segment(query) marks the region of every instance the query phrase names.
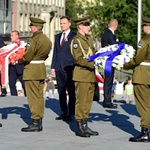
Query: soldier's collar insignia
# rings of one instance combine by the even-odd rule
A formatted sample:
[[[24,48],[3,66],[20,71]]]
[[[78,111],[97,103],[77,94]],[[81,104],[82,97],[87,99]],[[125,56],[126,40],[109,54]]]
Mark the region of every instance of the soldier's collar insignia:
[[[141,48],[142,46],[142,44],[140,42],[138,45],[138,48]]]
[[[30,46],[30,42],[27,42],[27,46]]]
[[[74,44],[73,47],[73,48],[77,49],[75,48],[78,48],[78,44]]]

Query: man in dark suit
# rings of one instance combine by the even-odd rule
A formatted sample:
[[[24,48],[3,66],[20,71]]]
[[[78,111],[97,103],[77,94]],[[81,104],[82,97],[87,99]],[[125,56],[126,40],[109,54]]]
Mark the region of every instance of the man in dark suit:
[[[75,36],[76,34],[70,30],[71,22],[70,23],[70,19],[68,16],[64,16],[60,18],[60,26],[62,30],[63,31],[55,36],[55,42],[54,46],[53,57],[51,67],[51,73],[54,77],[56,74],[57,88],[58,86],[59,99],[61,112],[60,116],[59,116],[54,119],[58,120],[69,121],[74,119],[75,109],[75,90],[74,83],[72,79],[72,74],[74,67],[74,63],[75,63],[70,51],[70,47],[69,47],[72,40]],[[67,105],[67,97],[66,92],[67,92],[69,97],[69,101]]]
[[[114,78],[114,74],[115,70],[112,66],[112,69],[111,74],[108,74],[104,73],[104,96],[103,107],[106,108],[117,108],[117,105],[112,103],[111,100],[111,95],[112,87]],[[118,26],[118,21],[116,19],[112,19],[109,23],[108,25],[108,29],[106,30],[105,31],[102,36],[101,38],[101,42],[102,46],[103,47],[115,44],[117,44],[118,41],[114,33]]]
[[[10,64],[9,67],[9,84],[10,92],[12,96],[18,96],[17,90],[16,88],[16,84],[18,78],[20,82],[21,82],[23,90],[24,90],[24,95],[26,95],[25,86],[23,78],[23,73],[24,65],[20,65],[17,63],[15,64]],[[11,33],[11,37],[10,37],[12,42],[19,44],[20,43],[19,36],[19,32],[17,30],[13,30]]]

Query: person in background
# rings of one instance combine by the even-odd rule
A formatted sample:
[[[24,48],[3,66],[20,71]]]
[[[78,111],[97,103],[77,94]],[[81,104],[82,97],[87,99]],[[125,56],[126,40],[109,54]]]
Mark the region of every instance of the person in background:
[[[21,129],[21,131],[26,132],[37,132],[42,131],[43,127],[42,125],[42,121],[44,114],[44,97],[43,95],[44,83],[46,76],[46,69],[45,62],[43,62],[47,59],[51,49],[52,45],[52,44],[48,37],[42,32],[43,26],[46,22],[43,20],[39,18],[30,17],[30,22],[31,20],[30,26],[29,24],[32,33],[33,33],[32,37],[28,38],[27,40],[27,44],[26,48],[25,53],[22,59],[19,60],[18,63],[24,65],[23,80],[24,78],[25,83],[26,93],[30,110],[31,112],[32,123],[27,127]]]
[[[117,108],[117,104],[113,104],[111,98],[112,90],[113,82],[114,78],[115,68],[112,67],[112,69],[111,74],[108,74],[104,73],[104,96],[103,107],[106,108]],[[111,45],[116,44],[118,43],[118,39],[116,37],[114,33],[117,29],[118,25],[118,21],[116,19],[112,19],[109,23],[108,25],[108,29],[104,32],[101,38],[101,42],[102,46],[103,47]]]
[[[60,26],[62,30],[62,32],[56,35],[55,38],[54,49],[51,67],[51,74],[52,76],[56,76],[57,85],[59,97],[60,109],[61,112],[59,116],[55,118],[57,120],[70,121],[74,120],[75,108],[75,101],[76,99],[75,94],[75,90],[74,83],[72,79],[72,74],[74,67],[74,60],[71,54],[69,44],[70,46],[71,41],[75,36],[76,34],[70,30],[71,22],[69,17],[67,16],[62,16],[60,19]],[[67,97],[66,90],[68,93],[68,97],[69,99],[67,104]]]
[[[126,83],[124,92],[125,98],[125,100],[127,104],[132,103],[133,99],[133,86],[132,81],[133,80],[129,79],[127,81],[127,85]]]
[[[127,76],[127,78],[123,85],[123,92],[125,89],[125,85],[129,82],[127,81],[133,79],[129,76]]]
[[[89,34],[90,28],[89,15],[85,17],[74,20],[77,25],[77,34],[73,40],[72,41],[70,46],[71,48],[71,52],[76,63],[75,68],[73,72],[73,79],[75,83],[76,98],[75,113],[75,117],[77,125],[76,135],[82,137],[87,137],[99,135],[97,131],[92,131],[88,126],[87,121],[92,104],[94,96],[96,78],[95,73],[94,61],[88,62],[88,57],[94,54],[95,54],[96,51],[93,44],[93,41]]]
[[[1,92],[0,97],[5,97],[7,95],[7,91],[5,86],[2,85],[1,80],[1,71],[0,72],[0,80]],[[4,39],[0,38],[0,48],[1,48],[6,45],[3,40]],[[0,124],[0,126],[1,126],[1,125]],[[1,70],[1,68],[0,69]]]
[[[149,80],[150,74],[150,18],[144,17],[142,19],[143,23],[142,23],[144,34],[145,32],[146,36],[140,40],[138,44],[138,48],[134,57],[131,61],[125,64],[123,68],[126,70],[133,69],[132,84],[133,82],[134,95],[136,106],[141,118],[140,123],[141,128],[141,132],[138,136],[132,137],[129,140],[129,141],[134,142],[150,142],[150,78]]]
[[[44,93],[46,93],[46,97],[49,98],[54,98],[54,94],[55,86],[51,76],[49,76],[47,82],[46,92]]]
[[[24,65],[20,65],[16,62],[15,64],[9,64],[9,82],[10,94],[13,96],[18,96],[18,91],[17,93],[16,84],[18,78],[22,86],[25,97],[26,95],[25,84],[23,79],[23,75]],[[16,30],[14,30],[11,32],[11,36],[10,37],[12,42],[18,44],[19,44],[20,41],[19,36],[19,32]]]

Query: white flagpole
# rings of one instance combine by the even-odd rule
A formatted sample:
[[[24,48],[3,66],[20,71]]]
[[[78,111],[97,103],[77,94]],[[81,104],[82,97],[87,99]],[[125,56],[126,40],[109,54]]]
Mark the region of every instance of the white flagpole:
[[[141,20],[142,14],[141,16],[142,10],[142,0],[138,0],[138,34],[137,43],[139,43],[139,41],[141,38]]]

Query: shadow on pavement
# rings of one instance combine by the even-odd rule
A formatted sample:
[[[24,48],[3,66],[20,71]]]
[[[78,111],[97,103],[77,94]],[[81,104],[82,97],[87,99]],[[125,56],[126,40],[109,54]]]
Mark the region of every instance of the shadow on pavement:
[[[125,112],[131,115],[133,115],[139,117],[140,117],[138,112],[137,111],[136,106],[133,104],[127,104],[123,105],[119,105],[122,107],[122,110],[123,108]]]
[[[29,106],[26,104],[22,105],[25,107],[16,107],[18,106],[14,107],[10,107],[0,108],[0,112],[2,115],[1,119],[2,118],[3,119],[7,119],[10,114],[15,114],[20,115],[20,119],[21,117],[26,124],[30,124],[30,120],[31,122],[30,118],[31,112],[30,114]]]
[[[98,121],[111,122],[112,124],[113,125],[127,133],[131,134],[132,135],[138,135],[139,133],[139,131],[135,129],[134,124],[128,120],[131,118],[125,113],[126,114],[119,114],[117,110],[108,109],[104,110],[109,113],[108,115],[100,113],[90,113],[90,116],[88,121],[92,122],[93,121]],[[129,110],[133,112],[132,113],[131,115],[138,115],[138,114],[136,110],[135,105],[132,106],[128,105],[124,104],[126,105],[121,105],[121,108],[122,106],[124,110],[126,110],[127,114]],[[99,104],[101,105],[100,102]]]
[[[58,115],[60,115],[60,109],[59,100],[58,100],[54,98],[53,99],[51,98],[47,99],[45,101],[45,106],[46,108],[50,108],[52,111]],[[57,116],[56,115],[56,117],[57,117]]]
[[[132,115],[137,115],[138,117],[138,114],[136,110],[135,105],[129,104],[131,105],[124,104],[120,106],[125,110],[125,114],[119,114],[117,110],[114,110],[106,109],[107,114],[97,113],[90,113],[89,116],[88,122],[98,121],[101,122],[111,122],[113,126],[115,126],[123,131],[132,135],[136,135],[139,134],[139,130],[138,132],[134,127],[134,124],[129,121],[130,118],[129,117],[126,113],[128,113]],[[60,112],[59,101],[56,99],[47,99],[45,102],[45,106],[46,108],[50,108],[52,111],[58,115],[60,114]],[[64,122],[67,123],[71,131],[75,132],[76,130],[76,124],[75,120],[73,121],[68,121]],[[102,105],[101,102],[98,102],[98,104]]]
[[[56,118],[59,114],[60,116],[60,111],[59,100],[55,99],[46,99],[45,102],[45,106],[46,108],[50,108],[53,112],[57,114]],[[75,120],[71,121],[64,121],[64,123],[67,123],[71,131],[75,132],[76,128],[76,124]]]

